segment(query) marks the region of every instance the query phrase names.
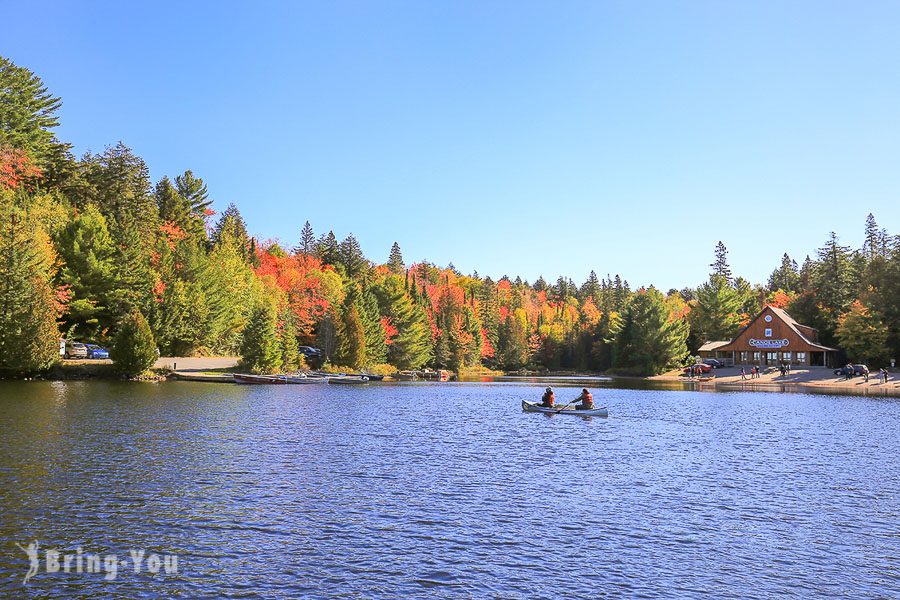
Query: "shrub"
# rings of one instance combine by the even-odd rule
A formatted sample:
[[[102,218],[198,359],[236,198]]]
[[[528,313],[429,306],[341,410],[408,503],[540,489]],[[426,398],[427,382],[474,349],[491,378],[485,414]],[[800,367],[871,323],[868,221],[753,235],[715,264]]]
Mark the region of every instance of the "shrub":
[[[131,377],[139,375],[151,367],[157,358],[157,348],[154,338],[147,321],[140,311],[135,310],[125,317],[121,323],[110,352],[116,372]]]

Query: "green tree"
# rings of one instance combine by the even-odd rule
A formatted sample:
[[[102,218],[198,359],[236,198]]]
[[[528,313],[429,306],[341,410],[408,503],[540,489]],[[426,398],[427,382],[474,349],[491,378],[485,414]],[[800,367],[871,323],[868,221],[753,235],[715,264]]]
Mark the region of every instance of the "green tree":
[[[294,248],[294,254],[308,257],[315,255],[316,245],[316,241],[313,229],[308,220],[306,221],[301,233],[301,237],[298,246]]]
[[[278,339],[276,312],[269,302],[263,302],[252,310],[249,321],[243,333],[243,338],[241,346],[242,365],[252,373],[260,374],[277,372],[281,368],[283,357],[283,349]]]
[[[297,340],[296,317],[288,307],[280,312],[278,322],[278,338],[282,361],[282,368],[284,372],[292,372],[298,369],[299,363],[299,345]]]
[[[88,205],[73,218],[56,237],[56,248],[63,263],[57,275],[59,283],[72,294],[63,317],[64,329],[71,334],[76,331],[89,338],[102,339],[107,331],[114,327],[116,319],[112,309],[113,293],[116,288],[116,247],[108,230],[106,219],[94,205]]]
[[[404,287],[402,278],[398,276],[388,276],[378,290],[382,310],[397,331],[396,335],[388,346],[388,362],[401,369],[418,369],[427,363],[432,358],[431,335],[429,323],[422,307],[416,303]]]
[[[692,313],[692,321],[695,327],[707,341],[722,340],[730,340],[739,330],[742,320],[742,300],[737,290],[722,276],[713,274],[709,281],[699,286],[696,293],[697,297],[697,308]]]
[[[392,245],[389,256],[387,266],[391,273],[398,274],[402,274],[405,270],[405,266],[401,250],[399,244],[395,241]]]
[[[344,306],[342,313],[342,326],[340,330],[340,338],[338,350],[335,356],[335,363],[356,369],[365,365],[367,361],[365,331],[359,311],[355,303],[350,303]]]
[[[111,349],[110,355],[116,371],[123,375],[131,377],[141,374],[153,365],[157,357],[157,347],[149,325],[146,319],[140,311],[134,310],[126,316],[120,324]]]
[[[613,366],[617,371],[641,375],[655,375],[680,365],[688,355],[686,343],[688,332],[688,325],[683,319],[671,318],[663,295],[651,286],[650,289],[638,291],[626,306],[620,321],[613,332],[614,337],[612,357]]]
[[[58,358],[58,347],[59,332],[57,327],[54,294],[49,282],[49,262],[38,241],[43,234],[23,210],[13,205],[10,199],[0,196],[0,375],[20,375],[47,370]]]
[[[857,300],[852,303],[847,311],[839,317],[836,335],[841,347],[851,359],[865,363],[872,361],[878,364],[885,364],[888,351],[887,345],[888,329],[877,315],[870,311],[867,307]]]
[[[39,77],[29,70],[15,65],[8,59],[0,56],[0,148],[5,146],[24,150],[37,161],[39,166],[46,167],[49,161],[68,148],[58,141],[52,131],[59,123],[57,113],[62,103],[61,99],[52,95]]]
[[[784,253],[780,267],[771,274],[768,280],[768,289],[773,292],[780,290],[790,294],[798,292],[800,284],[800,275],[796,261],[792,260],[788,254]]]
[[[367,262],[358,241],[352,233],[339,245],[339,262],[344,266],[347,276],[353,279],[360,277],[366,270],[367,266]]]
[[[731,284],[732,274],[727,258],[728,251],[723,242],[719,241],[715,249],[715,261],[709,265],[713,268],[711,275],[722,278],[727,282]]]

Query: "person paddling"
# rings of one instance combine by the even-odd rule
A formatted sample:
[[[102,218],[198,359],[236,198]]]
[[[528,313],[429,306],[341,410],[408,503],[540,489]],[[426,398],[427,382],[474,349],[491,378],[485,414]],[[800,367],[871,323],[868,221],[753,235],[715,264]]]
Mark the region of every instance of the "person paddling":
[[[572,402],[582,402],[576,406],[576,410],[589,410],[594,408],[593,399],[592,394],[585,388],[583,388],[581,395]]]
[[[541,406],[548,407],[553,407],[555,399],[553,391],[551,387],[547,387],[542,397]]]

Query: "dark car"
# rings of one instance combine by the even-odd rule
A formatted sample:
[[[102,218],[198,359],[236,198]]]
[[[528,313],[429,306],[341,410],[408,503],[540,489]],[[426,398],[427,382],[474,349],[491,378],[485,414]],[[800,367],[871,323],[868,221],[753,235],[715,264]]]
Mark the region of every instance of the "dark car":
[[[94,344],[85,344],[87,351],[87,358],[92,359],[109,359],[109,354],[108,350],[98,345]]]
[[[726,366],[722,361],[713,358],[703,359],[703,363],[712,367],[716,369],[725,367]]]
[[[307,346],[299,346],[299,353],[308,358],[320,358],[323,352],[319,349]]]
[[[834,370],[834,374],[837,375],[846,377],[861,376],[869,373],[869,369],[866,365],[858,364],[853,365],[847,365]]]
[[[690,374],[693,370],[694,372],[707,373],[711,372],[713,370],[713,366],[703,363],[699,363],[684,368],[683,371],[686,374]]]

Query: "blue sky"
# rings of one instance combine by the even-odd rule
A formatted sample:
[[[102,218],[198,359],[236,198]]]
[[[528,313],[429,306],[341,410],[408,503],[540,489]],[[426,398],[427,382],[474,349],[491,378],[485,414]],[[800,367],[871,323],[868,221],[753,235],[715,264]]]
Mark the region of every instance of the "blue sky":
[[[845,243],[859,245],[868,211],[893,233],[900,233],[900,121],[900,3],[794,2],[256,2],[44,2],[40,11],[24,2],[2,2],[5,26],[0,53],[35,71],[64,102],[58,134],[81,153],[123,140],[147,161],[154,179],[191,169],[207,182],[217,210],[236,202],[254,235],[293,244],[307,218],[319,234],[332,228],[340,239],[353,231],[371,258],[385,261],[392,241],[399,241],[407,261],[425,259],[468,272],[553,279],[563,272],[581,283],[589,272],[621,274],[635,286],[653,283],[664,289],[698,284],[706,277],[716,241],[725,241],[735,273],[763,282],[786,250],[800,261],[835,230]]]

